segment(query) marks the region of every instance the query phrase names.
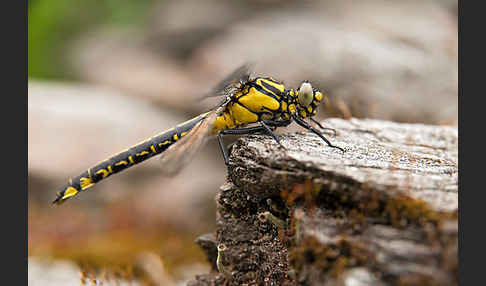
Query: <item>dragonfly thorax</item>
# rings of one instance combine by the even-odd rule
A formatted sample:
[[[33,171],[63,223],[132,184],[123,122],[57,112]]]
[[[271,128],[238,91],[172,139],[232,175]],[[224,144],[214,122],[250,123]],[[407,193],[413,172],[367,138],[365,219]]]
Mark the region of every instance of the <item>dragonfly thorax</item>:
[[[281,119],[281,114],[288,112],[288,98],[287,91],[282,83],[272,78],[266,77],[257,77],[248,80],[248,81],[240,84],[236,91],[232,94],[230,99],[223,111],[216,119],[213,130],[213,134],[225,129],[232,129],[245,126],[249,124],[259,122],[263,120],[277,120]]]

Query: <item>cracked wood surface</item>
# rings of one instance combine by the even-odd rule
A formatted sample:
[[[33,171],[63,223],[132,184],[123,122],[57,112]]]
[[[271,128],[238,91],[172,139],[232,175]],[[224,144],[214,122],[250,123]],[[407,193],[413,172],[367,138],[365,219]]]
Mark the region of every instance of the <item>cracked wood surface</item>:
[[[458,139],[457,128],[445,126],[435,126],[416,124],[404,124],[375,120],[363,120],[353,119],[349,121],[338,119],[330,119],[324,122],[324,126],[332,128],[337,132],[336,136],[326,135],[333,145],[339,146],[347,150],[344,154],[337,149],[328,147],[318,136],[310,133],[299,133],[280,136],[281,143],[287,150],[282,150],[270,137],[256,135],[243,138],[233,146],[230,167],[230,174],[233,182],[255,192],[262,191],[264,196],[273,191],[278,191],[292,183],[301,182],[306,178],[312,178],[318,183],[330,184],[331,189],[355,186],[356,184],[385,193],[391,196],[398,193],[426,201],[435,210],[453,211],[457,209],[458,183]]]

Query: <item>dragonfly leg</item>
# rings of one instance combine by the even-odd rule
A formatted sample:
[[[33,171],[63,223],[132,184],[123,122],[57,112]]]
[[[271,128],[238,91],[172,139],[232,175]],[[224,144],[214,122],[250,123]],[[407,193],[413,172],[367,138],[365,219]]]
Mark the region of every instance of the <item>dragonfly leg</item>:
[[[264,121],[261,121],[261,126],[264,128],[265,132],[266,133],[272,137],[282,148],[283,146],[278,138],[273,132],[267,124],[266,125]],[[274,128],[276,127],[274,126],[273,126]]]
[[[316,124],[316,126],[317,124],[319,128],[323,130],[329,130],[333,132],[333,136],[337,135],[336,134],[336,130],[332,128],[323,127],[320,123],[311,117],[310,116],[310,120]]]
[[[261,132],[265,133],[271,136],[279,145],[283,147],[278,138],[272,131],[270,127],[266,124],[261,121],[261,125],[259,126],[235,129],[228,129],[222,130],[217,134],[218,143],[222,152],[225,163],[227,165],[229,164],[229,160],[227,152],[222,139],[222,135],[243,135],[252,134],[256,133]],[[280,125],[276,126],[271,123],[269,125],[273,127],[283,126],[285,125]]]
[[[290,120],[280,120],[276,121],[272,120],[263,120],[264,121],[261,121],[262,126],[263,126],[267,127],[267,133],[273,137],[278,142],[280,146],[284,148],[284,147],[279,141],[277,137],[271,132],[273,130],[278,127],[284,127],[289,125],[292,121]],[[273,129],[271,131],[268,127],[273,127]]]
[[[344,153],[346,151],[340,147],[333,145],[321,134],[318,130],[311,126],[306,122],[297,116],[293,116],[293,119],[301,126],[312,132],[317,135],[327,143],[329,147],[336,148],[340,150]]]
[[[259,132],[265,132],[265,129],[261,126],[256,126],[254,127],[243,128],[237,129],[228,129],[222,130],[218,133],[217,137],[220,148],[222,152],[225,163],[227,165],[229,164],[229,160],[227,152],[223,142],[222,137],[224,135],[242,135],[251,134]]]

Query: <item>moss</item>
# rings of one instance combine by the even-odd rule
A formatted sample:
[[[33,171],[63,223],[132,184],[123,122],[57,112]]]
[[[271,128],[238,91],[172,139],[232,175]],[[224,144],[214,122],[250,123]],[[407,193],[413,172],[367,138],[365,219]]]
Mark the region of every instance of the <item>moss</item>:
[[[314,183],[309,179],[303,184],[297,184],[289,191],[281,191],[281,197],[290,210],[297,204],[304,204],[308,213],[317,207],[331,211],[334,217],[343,217],[350,218],[355,225],[364,224],[368,218],[379,219],[382,223],[391,225],[395,227],[403,228],[409,225],[424,226],[430,223],[437,226],[444,221],[450,219],[457,219],[458,215],[458,211],[448,212],[440,212],[432,209],[425,201],[400,194],[391,197],[384,193],[373,190],[365,184],[355,190],[330,191],[324,186]]]
[[[306,179],[303,184],[297,184],[293,186],[290,190],[281,190],[280,195],[281,199],[284,201],[287,208],[291,209],[294,205],[303,201],[305,206],[308,211],[312,211],[317,205],[317,199],[322,188],[320,185],[313,183],[311,179]]]
[[[370,196],[363,198],[358,205],[357,209],[350,213],[355,220],[363,221],[363,217],[375,218],[382,219],[382,223],[391,225],[398,228],[403,228],[412,225],[423,228],[427,225],[430,224],[436,227],[440,225],[443,222],[450,219],[457,219],[457,211],[449,212],[442,212],[432,209],[424,200],[416,199],[403,195],[397,195],[391,198],[381,198],[372,192]]]
[[[348,268],[376,264],[376,260],[373,254],[364,246],[357,242],[353,242],[347,238],[343,238],[335,243],[327,244],[322,243],[313,237],[307,237],[297,246],[290,249],[289,254],[289,263],[293,266],[297,273],[303,269],[304,265],[312,265],[316,267],[324,274],[328,274],[334,277],[338,277],[341,273]]]

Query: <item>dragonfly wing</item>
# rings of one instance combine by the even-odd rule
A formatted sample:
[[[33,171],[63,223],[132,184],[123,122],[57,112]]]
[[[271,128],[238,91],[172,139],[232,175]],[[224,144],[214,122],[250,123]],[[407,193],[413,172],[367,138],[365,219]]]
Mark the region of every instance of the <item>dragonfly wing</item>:
[[[253,65],[253,64],[249,63],[245,63],[237,68],[229,75],[219,83],[209,92],[202,97],[204,98],[221,96],[225,96],[232,93],[232,89],[236,88],[239,83],[248,81],[250,77],[251,72],[250,71]]]
[[[197,125],[187,134],[176,143],[172,145],[162,154],[161,161],[163,174],[167,176],[173,176],[179,172],[184,166],[191,161],[195,154],[199,151],[203,144],[209,136],[214,123],[217,117],[223,110],[230,100],[235,91],[239,86],[240,83],[249,81],[251,64],[246,63],[237,68],[228,76],[219,83],[211,92],[203,97],[214,97],[218,96],[222,97],[221,102],[208,114],[206,118]]]
[[[215,120],[224,107],[223,104],[209,113],[205,119],[200,122],[187,134],[176,143],[172,145],[163,153],[161,158],[162,172],[165,176],[173,176],[180,172],[181,169],[186,166],[199,151],[210,135]]]

